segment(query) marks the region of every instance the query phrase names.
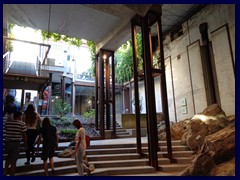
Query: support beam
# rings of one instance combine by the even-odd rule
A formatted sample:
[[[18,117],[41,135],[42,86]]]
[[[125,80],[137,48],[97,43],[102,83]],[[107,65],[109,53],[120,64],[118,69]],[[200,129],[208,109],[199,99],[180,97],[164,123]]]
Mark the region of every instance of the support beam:
[[[21,110],[23,113],[24,109],[23,107],[24,103],[24,99],[25,89],[22,89],[21,100]]]
[[[158,40],[160,49],[160,53],[161,75],[160,77],[161,81],[161,92],[162,106],[165,123],[166,131],[167,145],[168,153],[168,157],[171,163],[175,162],[174,161],[172,154],[171,134],[170,130],[169,115],[168,108],[167,89],[166,83],[165,68],[164,56],[163,41],[162,24],[161,20],[161,16],[157,16],[158,30]]]
[[[100,134],[102,139],[105,139],[105,130],[111,130],[111,116],[112,118],[112,125],[113,135],[111,131],[111,138],[116,136],[116,124],[115,119],[116,121],[115,112],[115,78],[113,81],[115,77],[114,64],[114,52],[109,50],[101,49],[100,50],[96,57],[97,61],[96,62],[96,66],[98,66],[98,68],[96,68],[96,98],[98,98],[97,102],[98,102],[97,112],[95,118],[96,118],[96,122],[98,120],[98,116],[97,114],[100,114]],[[112,89],[110,87],[110,72],[112,68],[112,71]],[[112,108],[112,117],[111,114],[111,106]],[[98,85],[99,87],[99,92],[98,89]],[[111,96],[112,94],[112,99],[111,100]],[[110,59],[112,60],[110,63]]]
[[[50,73],[49,74],[49,87],[48,85],[49,90],[48,105],[48,115],[51,115],[52,113],[52,75],[54,74]]]
[[[116,116],[115,101],[115,64],[114,57],[114,53],[113,51],[111,55],[112,59],[112,64],[111,62],[112,68],[112,118],[113,138],[116,138]]]
[[[75,88],[74,81],[72,81],[71,84],[71,100],[72,114],[74,117],[75,113]]]
[[[99,81],[100,89],[99,102],[100,118],[100,135],[102,139],[105,139],[105,130],[104,113],[104,106],[105,102],[104,97],[105,99],[104,93],[105,95],[104,88],[104,68],[103,53],[104,52],[100,51],[99,56]]]
[[[147,114],[147,121],[148,137],[149,157],[149,161],[151,166],[155,168],[156,172],[158,169],[158,158],[157,154],[158,146],[158,134],[157,129],[156,112],[155,95],[154,84],[154,80],[152,77],[151,52],[150,48],[150,44],[149,33],[150,33],[148,25],[148,15],[146,15],[146,16],[142,18],[142,26],[143,46],[144,60],[143,65],[144,63],[145,93],[146,98]]]
[[[100,121],[98,121],[99,115],[98,117],[99,113],[99,91],[98,91],[99,89],[98,85],[99,77],[99,63],[98,65],[99,59],[98,61],[99,57],[97,54],[95,57],[95,129],[98,130],[99,128],[98,122]]]
[[[139,98],[138,75],[138,71],[137,69],[138,65],[137,52],[137,45],[136,34],[136,30],[135,19],[133,19],[131,23],[132,42],[133,56],[133,64],[134,82],[134,93],[135,105],[136,123],[136,135],[137,149],[138,155],[139,153],[142,157],[141,140],[141,133],[140,116]]]
[[[61,98],[64,103],[65,101],[65,89],[66,85],[65,84],[65,76],[62,76],[61,83]]]
[[[109,56],[105,55],[107,56],[105,60],[104,58],[105,62],[105,75],[106,89],[105,93],[106,93],[105,105],[106,109],[106,129],[109,130],[110,130],[110,106],[109,102],[110,98],[110,81],[109,66]]]

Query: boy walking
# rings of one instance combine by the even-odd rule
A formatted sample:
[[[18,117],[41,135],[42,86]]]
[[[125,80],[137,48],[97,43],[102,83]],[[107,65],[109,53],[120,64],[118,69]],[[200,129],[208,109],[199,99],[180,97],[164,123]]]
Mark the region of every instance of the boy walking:
[[[27,138],[26,131],[27,131],[25,123],[22,120],[21,122],[22,114],[22,113],[18,111],[14,113],[13,119],[11,119],[7,120],[4,127],[5,129],[5,149],[7,154],[7,158],[5,162],[4,176],[8,175],[9,167],[11,164],[10,171],[10,176],[15,176],[16,162],[19,156],[20,148],[20,143],[23,137],[24,145],[25,149],[27,149]]]

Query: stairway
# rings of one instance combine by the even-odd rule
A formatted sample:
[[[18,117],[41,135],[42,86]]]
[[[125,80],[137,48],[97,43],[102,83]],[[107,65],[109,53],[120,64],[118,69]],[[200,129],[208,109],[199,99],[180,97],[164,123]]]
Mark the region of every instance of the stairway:
[[[170,164],[169,160],[167,157],[166,146],[166,142],[159,142],[160,147],[161,151],[158,152],[158,156],[159,166],[160,171],[156,173],[153,167],[149,166],[148,158],[141,158],[137,151],[135,142],[133,143],[123,143],[121,142],[126,142],[130,139],[136,139],[134,138],[127,139],[116,139],[113,141],[121,141],[120,144],[111,144],[102,143],[108,140],[101,140],[91,141],[91,145],[87,152],[88,160],[90,164],[94,164],[95,168],[95,171],[91,173],[91,176],[112,176],[135,175],[153,175],[157,173],[160,175],[163,173],[171,174],[182,171],[185,168],[191,163],[191,158],[192,152],[187,149],[186,147],[181,145],[179,141],[172,141],[173,152],[173,156],[178,162],[174,164]],[[20,158],[17,162],[16,176],[44,176],[43,163],[39,156],[37,156],[36,161],[27,166],[23,164],[26,160],[24,151],[20,153]],[[55,176],[77,176],[77,171],[74,159],[70,158],[62,158],[54,157],[55,167]],[[56,155],[67,147],[68,143],[59,143],[59,149],[56,153]],[[148,155],[148,148],[146,142],[142,142],[142,150],[144,154]],[[4,154],[3,159],[7,158]]]
[[[122,128],[122,127],[119,126],[119,128],[117,125],[116,130],[116,138],[128,138],[132,137],[128,131],[127,133],[127,130]]]

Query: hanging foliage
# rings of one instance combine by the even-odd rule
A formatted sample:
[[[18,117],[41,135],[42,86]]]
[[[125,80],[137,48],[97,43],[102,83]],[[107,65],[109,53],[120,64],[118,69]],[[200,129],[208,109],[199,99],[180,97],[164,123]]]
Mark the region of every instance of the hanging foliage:
[[[48,32],[44,30],[43,31],[42,29],[41,34],[43,38],[43,40],[51,39],[55,42],[61,41],[61,40],[70,44],[70,45],[74,45],[78,47],[79,47],[83,44],[82,43],[81,39],[77,38],[64,35],[61,35],[57,33]]]
[[[95,58],[96,46],[94,42],[92,41],[87,41],[87,44],[89,48],[91,57],[90,56],[92,65],[90,70],[92,75],[95,76],[95,60],[96,62]]]
[[[5,49],[6,47],[6,52],[9,52],[7,51],[12,52],[13,51],[13,47],[12,42],[11,40],[7,40],[6,42],[6,46]],[[13,31],[12,33],[13,27],[16,25],[9,23],[8,28],[8,37],[10,38],[14,38]]]
[[[123,83],[130,80],[132,78],[133,74],[133,57],[132,44],[132,40],[130,39],[117,50],[115,55],[117,60],[116,71],[116,81]],[[137,36],[137,52],[138,66],[138,70],[141,70],[142,68],[143,61],[142,54],[142,37],[140,33],[138,33]]]

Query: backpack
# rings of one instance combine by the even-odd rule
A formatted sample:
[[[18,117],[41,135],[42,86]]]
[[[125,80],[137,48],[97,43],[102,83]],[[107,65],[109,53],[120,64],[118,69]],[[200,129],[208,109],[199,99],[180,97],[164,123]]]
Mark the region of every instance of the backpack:
[[[87,135],[85,135],[86,147],[87,149],[90,145],[90,137]]]

